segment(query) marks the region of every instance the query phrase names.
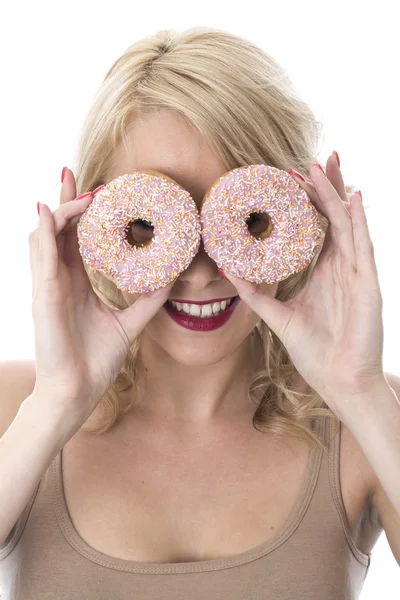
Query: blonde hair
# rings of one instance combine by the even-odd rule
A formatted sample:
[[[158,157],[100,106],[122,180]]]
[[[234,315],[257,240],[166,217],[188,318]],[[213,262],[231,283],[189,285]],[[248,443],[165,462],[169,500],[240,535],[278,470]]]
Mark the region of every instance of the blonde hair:
[[[95,98],[86,118],[78,145],[76,175],[77,193],[92,190],[102,183],[106,173],[112,164],[114,151],[121,141],[127,149],[126,129],[134,119],[161,108],[168,108],[184,116],[189,124],[209,143],[228,171],[237,167],[254,164],[268,164],[284,170],[295,169],[310,182],[308,172],[313,162],[317,160],[320,126],[309,107],[296,93],[286,73],[271,56],[250,42],[230,33],[207,27],[196,27],[185,31],[163,30],[134,43],[111,66]],[[254,374],[249,389],[249,399],[257,406],[253,419],[254,429],[280,435],[288,434],[326,451],[324,443],[310,430],[296,421],[300,419],[325,415],[340,422],[320,396],[300,377],[306,386],[304,392],[297,391],[293,381],[300,376],[281,341],[263,321],[254,329],[261,339],[265,355],[264,369]],[[135,385],[140,335],[131,347],[118,377],[101,401],[105,416],[97,427],[82,427],[81,430],[97,435],[110,429],[133,404],[122,410],[118,393]],[[304,270],[279,283],[275,297],[284,302],[296,296],[309,280],[321,250],[328,220],[321,216],[323,227],[322,241],[310,265]],[[85,266],[95,293],[110,307],[121,310],[128,306],[121,293],[113,283],[99,273],[92,272]],[[354,190],[354,186],[346,186],[347,198]]]

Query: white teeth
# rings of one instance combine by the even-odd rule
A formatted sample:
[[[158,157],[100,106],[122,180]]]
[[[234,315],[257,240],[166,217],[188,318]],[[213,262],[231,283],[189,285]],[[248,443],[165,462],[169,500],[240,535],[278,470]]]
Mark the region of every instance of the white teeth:
[[[201,315],[203,317],[211,317],[212,315],[212,308],[210,304],[206,305],[204,305],[202,306]]]
[[[201,313],[201,310],[199,305],[191,304],[188,306],[190,307],[189,309],[190,315],[194,316],[199,317]]]
[[[180,312],[182,311],[193,316],[204,318],[210,317],[219,313],[225,310],[229,307],[233,300],[233,298],[225,300],[221,302],[217,302],[203,305],[184,303],[175,302],[171,301],[170,302],[175,309]]]
[[[212,308],[213,314],[216,314],[220,312],[220,304],[218,301],[217,303],[213,303]]]

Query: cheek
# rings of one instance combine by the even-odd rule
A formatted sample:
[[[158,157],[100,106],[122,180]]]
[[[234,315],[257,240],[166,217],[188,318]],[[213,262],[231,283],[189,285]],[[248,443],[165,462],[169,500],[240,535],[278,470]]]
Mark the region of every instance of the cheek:
[[[252,310],[249,306],[242,301],[241,311],[239,316],[239,310],[238,313],[239,321],[242,325],[239,326],[249,330],[249,334],[251,332],[260,320],[259,315]]]

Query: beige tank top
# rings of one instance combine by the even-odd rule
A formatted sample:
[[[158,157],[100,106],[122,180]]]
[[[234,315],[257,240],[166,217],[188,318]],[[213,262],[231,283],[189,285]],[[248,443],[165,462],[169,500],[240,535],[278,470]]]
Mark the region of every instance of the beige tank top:
[[[63,491],[62,462],[62,450],[56,457],[45,473],[28,505],[0,550],[0,600],[7,600],[206,600],[353,600],[358,598],[369,569],[371,555],[362,553],[356,546],[351,535],[341,493],[339,472],[340,446],[340,431],[333,420],[325,417],[318,417],[313,420],[312,428],[328,446],[329,452],[318,449],[310,452],[307,473],[292,514],[277,533],[265,543],[237,555],[213,560],[179,563],[147,563],[119,559],[99,552],[87,544],[76,531],[69,516]],[[363,525],[366,538],[381,531],[380,523],[367,523]]]

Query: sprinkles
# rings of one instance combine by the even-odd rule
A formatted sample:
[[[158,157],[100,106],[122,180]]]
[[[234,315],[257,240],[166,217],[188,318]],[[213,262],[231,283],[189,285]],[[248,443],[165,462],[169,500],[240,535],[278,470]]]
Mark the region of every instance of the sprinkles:
[[[317,211],[305,192],[288,172],[266,165],[250,165],[232,170],[217,179],[207,192],[203,200],[200,215],[190,194],[172,179],[155,171],[138,171],[120,176],[101,188],[78,222],[77,230],[79,250],[83,260],[91,270],[100,272],[115,282],[117,287],[130,293],[146,293],[168,285],[188,267],[199,249],[202,235],[205,250],[221,270],[254,283],[270,283],[278,282],[306,268],[312,260],[322,235],[322,225]],[[132,245],[127,240],[130,223],[138,220],[153,224],[154,238],[142,245]],[[250,224],[254,218],[258,219],[258,233],[251,233]],[[263,230],[264,218],[268,218],[268,226]]]
[[[190,194],[170,178],[154,171],[137,171],[131,174],[125,174],[111,181],[97,193],[79,221],[77,228],[79,251],[86,265],[94,271],[98,271],[114,281],[117,287],[130,293],[146,293],[165,286],[175,279],[187,268],[198,251],[200,244],[201,228],[199,215],[195,204]],[[128,225],[136,219],[152,223],[154,230],[153,238],[145,245],[137,246],[130,244],[127,240]]]
[[[308,266],[314,256],[322,234],[322,225],[319,219],[319,214],[305,192],[287,172],[268,165],[251,165],[231,170],[216,181],[208,191],[203,200],[200,216],[204,249],[221,270],[251,282],[271,284],[285,279],[294,273],[300,272]],[[265,237],[252,235],[246,223],[251,213],[267,213],[270,220],[268,233]]]

